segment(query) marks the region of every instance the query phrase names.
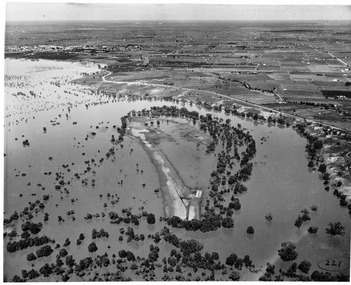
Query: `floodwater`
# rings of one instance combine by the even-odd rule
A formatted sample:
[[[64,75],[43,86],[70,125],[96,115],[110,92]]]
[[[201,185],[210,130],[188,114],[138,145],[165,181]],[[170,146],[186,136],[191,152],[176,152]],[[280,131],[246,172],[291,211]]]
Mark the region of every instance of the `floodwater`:
[[[305,151],[306,139],[297,134],[292,128],[282,128],[256,123],[220,113],[212,114],[225,120],[230,118],[233,125],[240,124],[252,134],[256,142],[257,153],[253,161],[254,169],[250,180],[244,183],[248,189],[247,193],[234,195],[239,198],[242,205],[240,210],[234,212],[234,229],[220,229],[214,233],[188,232],[180,230],[175,232],[185,239],[193,238],[201,241],[208,252],[216,251],[222,256],[228,256],[232,252],[243,258],[248,253],[257,267],[265,266],[267,262],[278,264],[278,268],[288,269],[287,265],[278,258],[278,251],[282,241],[291,241],[297,244],[298,260],[307,260],[312,263],[311,272],[321,269],[316,265],[321,261],[332,258],[342,258],[349,259],[350,253],[350,240],[349,217],[346,209],[342,209],[337,198],[332,193],[333,189],[328,192],[324,190],[323,182],[319,177],[318,172],[314,173],[307,166],[307,160]],[[205,155],[202,159],[197,156],[198,151],[196,144],[185,141],[180,144],[167,142],[168,147],[161,146],[173,164],[188,187],[207,189],[206,184],[199,183],[204,179],[208,182],[211,172],[216,169],[215,158],[211,155]],[[324,232],[329,223],[338,221],[346,226],[346,234],[342,237],[331,237]],[[311,215],[311,221],[305,222],[300,228],[294,227],[294,222],[303,209],[308,209]],[[319,232],[314,235],[308,234],[307,229],[311,226],[319,226]],[[248,226],[252,226],[255,230],[254,235],[245,234]],[[269,211],[273,216],[272,222],[267,222],[264,217]],[[247,273],[246,280],[252,280],[258,276]],[[317,205],[319,210],[313,211],[309,208],[313,205]],[[172,133],[172,127],[160,126]],[[196,109],[201,114],[206,114],[202,109]],[[195,161],[201,159],[191,166],[191,159]],[[225,201],[230,202],[230,194]]]
[[[114,146],[110,141],[112,136],[119,137],[115,127],[121,125],[120,117],[132,110],[172,104],[182,108],[182,104],[158,101],[132,101],[123,99],[114,101],[80,86],[73,85],[68,82],[84,73],[98,72],[98,67],[92,64],[44,61],[5,60],[5,151],[4,218],[8,218],[14,211],[22,211],[30,202],[41,201],[44,194],[49,194],[50,198],[45,204],[45,209],[34,215],[33,222],[41,222],[45,225],[39,235],[46,235],[62,246],[67,236],[72,241],[68,251],[78,261],[85,257],[107,252],[117,254],[120,249],[127,249],[142,257],[148,256],[150,240],[126,243],[126,235],[123,242],[118,241],[119,229],[131,226],[125,224],[115,225],[109,223],[108,212],[114,211],[120,214],[122,209],[131,207],[133,214],[138,214],[143,210],[154,213],[157,220],[164,215],[164,200],[160,192],[155,192],[160,186],[156,169],[147,154],[135,139],[126,136],[122,146]],[[318,174],[308,170],[305,151],[306,139],[302,138],[292,129],[254,123],[240,118],[219,113],[212,114],[224,119],[230,118],[233,125],[239,124],[250,131],[256,141],[257,150],[251,179],[245,183],[249,191],[238,196],[242,205],[241,210],[234,213],[235,229],[222,229],[209,233],[194,232],[172,229],[182,239],[194,238],[203,243],[206,252],[218,251],[222,261],[233,252],[242,258],[248,253],[256,267],[264,266],[269,261],[286,267],[276,256],[281,243],[288,240],[297,243],[298,261],[305,259],[312,263],[311,271],[318,270],[317,263],[328,258],[350,258],[350,237],[349,218],[346,210],[341,208],[332,191],[326,192]],[[163,142],[159,145],[178,172],[185,184],[189,187],[206,191],[210,173],[214,170],[216,159],[213,154],[205,156],[205,145],[198,146],[193,142],[184,140],[181,144]],[[54,262],[58,249],[48,258],[31,262],[26,261],[26,254],[36,251],[36,247],[10,254],[4,249],[4,274],[9,280],[16,274],[20,275],[22,269],[31,270],[32,263],[37,270],[47,261]],[[91,231],[105,229],[110,235],[109,239],[98,239],[96,243],[99,250],[91,255],[87,248],[91,241]],[[341,237],[330,237],[324,232],[329,223],[339,221],[346,226],[346,235]],[[164,227],[164,223],[158,222],[153,226],[142,220],[139,226],[132,226],[137,234],[152,234]],[[294,227],[294,221],[303,209],[308,209],[315,204],[319,206],[316,212],[310,211],[312,220],[298,228]],[[315,236],[307,233],[308,226],[319,226],[319,231]],[[171,132],[174,125],[163,122],[159,129]],[[268,211],[273,214],[273,221],[269,223],[263,218]],[[75,245],[80,233],[86,235],[82,245]],[[245,231],[250,224],[255,230],[254,235],[248,236]],[[185,104],[187,108],[205,114],[205,110]],[[16,233],[21,234],[21,221],[15,224]],[[89,220],[84,219],[87,213],[100,215]],[[49,213],[49,221],[43,222],[43,211]],[[64,185],[57,191],[58,180],[64,180]],[[251,280],[259,277],[247,274],[244,279]],[[105,156],[113,146],[114,154]],[[22,146],[25,140],[29,141],[30,146]],[[170,246],[161,244],[160,247],[168,250]],[[65,221],[60,223],[57,216],[62,216]],[[76,213],[69,216],[67,212],[72,210]],[[54,280],[40,277],[44,281]],[[261,144],[261,137],[267,138]]]

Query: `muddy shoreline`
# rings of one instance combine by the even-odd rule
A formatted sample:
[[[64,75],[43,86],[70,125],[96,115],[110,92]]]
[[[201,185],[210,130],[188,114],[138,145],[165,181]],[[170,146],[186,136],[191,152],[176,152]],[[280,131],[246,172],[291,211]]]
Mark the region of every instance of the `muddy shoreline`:
[[[149,133],[154,131],[154,130],[144,127],[145,122],[149,120],[148,118],[138,118],[138,120],[131,118],[128,125],[128,135],[132,138],[139,142],[139,143],[150,158],[153,164],[156,168],[158,174],[165,205],[165,213],[166,217],[177,216],[183,219],[188,219],[190,220],[195,218],[199,219],[200,217],[201,196],[197,198],[196,193],[199,191],[193,190],[184,183],[177,170],[165,154],[157,146],[152,140],[147,138]]]

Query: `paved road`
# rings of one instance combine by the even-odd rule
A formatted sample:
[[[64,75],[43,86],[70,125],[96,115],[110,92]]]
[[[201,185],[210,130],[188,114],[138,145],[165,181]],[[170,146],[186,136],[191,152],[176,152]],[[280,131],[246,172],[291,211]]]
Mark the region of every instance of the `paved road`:
[[[281,112],[271,108],[265,107],[261,105],[249,102],[236,98],[211,91],[193,89],[184,87],[167,86],[162,84],[151,83],[140,81],[131,82],[125,81],[119,81],[109,80],[105,79],[113,73],[111,71],[102,77],[103,82],[118,84],[137,85],[144,85],[158,87],[174,89],[180,89],[191,92],[199,92],[214,95],[218,97],[225,98],[258,108],[267,111],[284,115],[286,117],[294,118],[298,118],[305,121],[305,118],[299,116],[293,115],[287,113]],[[306,120],[310,122],[335,129],[345,131],[349,132],[349,130],[331,125],[329,124],[316,121],[312,120]],[[280,95],[276,94],[281,99]],[[254,91],[257,92],[259,91]]]

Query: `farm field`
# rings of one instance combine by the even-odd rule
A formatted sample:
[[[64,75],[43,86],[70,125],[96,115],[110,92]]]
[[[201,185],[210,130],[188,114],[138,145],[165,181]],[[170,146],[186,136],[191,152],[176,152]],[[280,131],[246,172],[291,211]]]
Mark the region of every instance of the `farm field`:
[[[122,281],[350,281],[351,165],[351,84],[349,22],[253,22],[197,22],[147,21],[142,24],[131,21],[76,22],[52,22],[45,26],[38,23],[7,22],[5,37],[4,199],[3,276],[4,282]]]

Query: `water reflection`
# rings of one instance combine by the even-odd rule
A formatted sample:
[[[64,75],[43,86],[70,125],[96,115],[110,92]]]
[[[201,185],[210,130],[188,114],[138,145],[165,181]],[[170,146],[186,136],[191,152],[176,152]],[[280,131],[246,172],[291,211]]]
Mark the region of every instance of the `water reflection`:
[[[335,236],[331,236],[327,239],[327,243],[329,247],[335,249],[340,249],[338,250],[342,249],[343,245],[343,243],[340,239],[340,237]]]
[[[138,243],[140,242],[133,241],[129,243],[130,247],[135,250],[139,250],[139,249],[141,246],[142,245]]]
[[[15,209],[22,210],[27,203],[36,197],[30,195],[49,193],[53,196],[45,205],[50,212],[50,219],[46,222],[42,233],[54,237],[61,245],[69,235],[72,242],[70,250],[77,260],[86,256],[88,241],[76,247],[76,240],[81,231],[90,235],[93,228],[105,228],[110,234],[110,241],[116,251],[126,248],[132,248],[136,255],[146,256],[150,241],[125,243],[113,238],[119,236],[119,228],[131,226],[123,223],[119,225],[111,225],[108,218],[83,219],[87,213],[106,212],[123,208],[132,207],[135,214],[142,207],[159,217],[164,215],[164,202],[155,197],[154,189],[160,188],[155,167],[140,146],[129,138],[125,138],[124,147],[118,148],[113,159],[109,160],[104,156],[111,147],[111,136],[116,134],[113,124],[120,125],[120,118],[129,111],[163,105],[184,106],[205,115],[208,111],[196,105],[190,106],[186,103],[177,104],[172,102],[149,100],[137,101],[131,100],[111,101],[107,104],[85,106],[77,99],[76,106],[71,106],[69,117],[60,120],[60,125],[56,125],[59,119],[54,119],[55,126],[48,128],[47,134],[43,134],[43,122],[49,122],[57,117],[58,109],[54,108],[39,112],[27,122],[16,113],[8,120],[14,123],[19,120],[6,135],[6,150],[10,155],[6,158],[5,215],[9,215]],[[282,241],[294,239],[298,244],[300,258],[313,261],[328,257],[337,249],[345,253],[349,252],[349,232],[343,237],[327,237],[323,230],[329,222],[339,220],[344,224],[349,224],[349,218],[344,210],[339,207],[337,199],[331,198],[331,193],[326,193],[317,173],[309,172],[305,152],[306,140],[291,129],[276,127],[273,123],[263,124],[219,112],[210,112],[225,120],[230,117],[233,126],[239,123],[253,135],[259,148],[254,162],[261,162],[255,164],[251,179],[245,183],[248,188],[247,193],[234,195],[241,200],[242,208],[234,213],[235,229],[222,229],[210,233],[188,232],[183,229],[170,229],[184,240],[194,238],[204,243],[206,252],[218,251],[223,261],[233,251],[242,257],[248,253],[258,267],[264,264],[276,253]],[[303,229],[298,229],[293,225],[302,208],[308,208],[314,203],[318,204],[318,211],[312,214],[311,225],[320,227],[320,232],[315,235],[307,234],[314,246],[306,246],[302,240],[310,223],[304,223]],[[18,263],[24,269],[27,265],[25,258],[32,249],[5,255],[5,272],[12,272]],[[52,187],[56,183],[54,175],[42,175],[43,171],[61,172],[71,184],[66,186],[70,193],[59,195]],[[143,233],[147,236],[161,229],[165,224],[158,222],[152,226],[143,221],[138,227],[133,227],[138,234]],[[15,137],[20,138],[22,135],[29,138],[30,147],[24,149],[21,144],[15,144]],[[111,199],[105,199],[106,193],[115,193],[121,200],[116,204],[111,204]],[[89,95],[79,94],[84,100],[103,102],[101,98]],[[87,166],[83,161],[95,159],[97,166],[91,164],[92,171],[84,173]],[[108,240],[101,240],[99,246],[99,255],[107,250]],[[195,171],[193,166],[186,174],[195,177],[199,177],[206,172]],[[73,208],[75,209],[76,222],[63,215]],[[263,218],[268,211],[274,212],[274,221],[267,221]],[[247,225],[252,225],[256,231],[254,235],[246,234]],[[262,137],[266,137],[270,133],[268,143],[258,144]],[[37,183],[47,186],[45,191],[33,187]],[[57,223],[58,214],[66,219],[66,223]],[[71,173],[62,168],[63,164],[69,164],[72,169]],[[144,175],[135,174],[137,162]],[[27,177],[14,177],[18,172],[27,173]],[[190,151],[197,149],[195,145],[182,148]],[[36,103],[32,97],[33,103],[28,112],[33,112]],[[62,96],[62,104],[73,104]],[[29,193],[19,199],[19,191]],[[73,173],[77,173],[85,178],[76,179]],[[69,201],[71,197],[78,198],[74,204]],[[169,250],[173,248],[164,242],[164,248]],[[96,177],[96,186],[92,185],[92,177]],[[41,259],[35,264],[39,266],[46,259]],[[81,185],[83,179],[87,179],[87,185]],[[48,159],[49,155],[55,158],[51,163]],[[39,221],[41,217],[39,212],[35,219]],[[178,159],[179,165],[186,160]],[[111,207],[105,210],[104,203]],[[203,185],[209,181],[206,176]],[[315,250],[323,246],[323,251]],[[103,163],[97,163],[103,157]]]
[[[156,231],[155,230],[155,225],[153,224],[148,224],[147,227],[148,230],[152,232]]]
[[[234,228],[228,228],[230,229],[226,228],[222,228],[222,233],[227,236],[233,236]]]

